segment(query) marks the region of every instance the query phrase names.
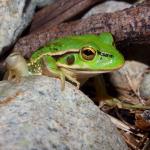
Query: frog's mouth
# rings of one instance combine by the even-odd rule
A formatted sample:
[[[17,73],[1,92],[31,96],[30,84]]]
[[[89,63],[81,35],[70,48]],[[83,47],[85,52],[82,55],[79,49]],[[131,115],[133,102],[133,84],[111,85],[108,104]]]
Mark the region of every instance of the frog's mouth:
[[[79,70],[69,70],[72,71],[77,77],[78,78],[80,79],[85,78],[89,78],[95,76],[99,74],[111,72],[109,71],[101,71],[103,70],[99,71],[93,71]]]
[[[60,69],[64,72],[68,74],[74,74],[72,75],[79,79],[89,78],[95,76],[99,74],[111,72],[115,71],[122,67],[122,64],[121,66],[113,69],[107,70],[97,70],[99,71],[91,70],[84,70],[76,69],[61,67]]]
[[[81,74],[96,74],[105,73],[113,71],[114,70],[101,70],[97,71],[89,70],[78,70],[70,69],[66,69],[74,73]]]
[[[89,74],[90,75],[91,73],[92,76],[98,74],[112,72],[120,69],[124,64],[122,64],[114,68],[108,69],[93,70],[91,69],[92,70],[86,69],[82,69],[74,68],[70,68],[67,66],[63,66],[65,65],[58,66],[63,70],[68,70],[70,72],[77,74],[81,74],[85,75],[83,74],[88,75]]]

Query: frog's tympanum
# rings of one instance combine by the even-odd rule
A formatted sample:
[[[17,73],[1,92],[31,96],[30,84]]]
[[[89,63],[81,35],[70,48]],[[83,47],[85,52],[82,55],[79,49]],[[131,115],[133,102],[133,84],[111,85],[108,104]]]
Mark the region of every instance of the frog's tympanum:
[[[59,77],[62,82],[62,89],[65,83],[65,78],[72,82],[77,84],[77,88],[80,85],[79,80],[84,80],[90,77],[101,73],[110,72],[114,70],[119,69],[124,63],[124,59],[121,53],[116,49],[112,35],[108,32],[104,32],[99,35],[86,35],[70,36],[62,38],[57,39],[50,42],[46,45],[40,48],[33,53],[30,59],[26,61],[18,52],[13,52],[6,58],[6,62],[8,70],[7,75],[8,73],[8,80],[13,78],[18,79],[22,76],[27,76],[31,74],[36,74],[38,75],[43,74],[43,75]]]

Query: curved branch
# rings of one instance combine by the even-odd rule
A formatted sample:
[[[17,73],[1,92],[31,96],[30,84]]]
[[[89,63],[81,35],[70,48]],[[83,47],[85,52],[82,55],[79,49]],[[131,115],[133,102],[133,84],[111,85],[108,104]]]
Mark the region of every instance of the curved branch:
[[[68,23],[62,23],[53,27],[51,27],[47,26],[46,28],[38,30],[37,32],[32,33],[27,36],[20,39],[16,44],[14,48],[14,50],[21,50],[24,56],[29,57],[31,53],[32,52],[46,43],[50,40],[55,38],[62,37],[67,35],[88,34],[86,33],[98,34],[101,32],[105,31],[110,32],[115,36],[116,42],[120,43],[124,42],[126,45],[125,40],[128,43],[140,44],[147,43],[145,44],[150,44],[150,4],[148,3],[146,4],[140,4],[124,10],[113,13],[107,13],[94,15],[85,19],[82,19]]]
[[[40,28],[43,28],[47,26],[53,26],[61,23],[73,17],[86,10],[90,7],[98,2],[102,1],[103,0],[58,0],[58,1],[44,8],[36,13],[33,19],[30,30],[31,32],[36,30]]]

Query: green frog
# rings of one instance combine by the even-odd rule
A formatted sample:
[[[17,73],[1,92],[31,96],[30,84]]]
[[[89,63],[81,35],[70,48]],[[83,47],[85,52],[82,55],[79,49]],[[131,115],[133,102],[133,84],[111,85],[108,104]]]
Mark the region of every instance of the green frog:
[[[95,35],[91,34],[71,36],[56,39],[48,43],[44,46],[38,49],[34,52],[29,60],[24,59],[19,52],[14,52],[9,55],[6,59],[6,63],[8,71],[7,72],[7,76],[8,80],[14,80],[12,79],[18,80],[21,76],[36,75],[41,75],[52,76],[57,77],[61,79],[62,89],[64,89],[66,79],[76,84],[79,89],[80,83],[79,81],[84,81],[91,77],[102,73],[109,72],[116,70],[123,66],[124,62],[124,58],[122,54],[117,50],[115,46],[114,41],[112,34],[107,32],[104,32],[99,35]]]

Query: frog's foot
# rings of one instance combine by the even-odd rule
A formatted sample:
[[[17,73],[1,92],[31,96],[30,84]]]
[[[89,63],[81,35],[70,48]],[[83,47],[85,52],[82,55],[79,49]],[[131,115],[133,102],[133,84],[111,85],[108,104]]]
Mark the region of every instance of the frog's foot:
[[[150,109],[150,106],[148,106],[141,104],[132,104],[120,101],[119,99],[112,97],[108,95],[103,81],[102,77],[99,78],[98,76],[96,77],[95,78],[95,83],[96,91],[96,95],[98,98],[99,107],[102,108],[104,106],[116,107],[126,109],[134,110],[139,109],[143,110],[148,109]]]
[[[61,70],[67,79],[72,82],[76,84],[77,89],[81,88],[80,87],[80,84],[79,80],[78,82],[74,73],[64,68],[61,68]]]
[[[56,77],[60,79],[61,81],[61,90],[63,91],[65,87],[65,76],[62,71],[61,71],[56,67],[51,68],[53,67],[50,68],[50,65],[48,69],[48,67],[43,67],[42,70],[42,74],[46,76],[52,77]]]
[[[8,79],[7,80],[12,82],[19,83],[21,79],[21,75],[20,77],[15,71],[11,70],[10,70],[6,72],[4,76],[4,79]]]
[[[27,64],[25,60],[21,55],[19,52],[14,52],[12,53],[7,57],[5,61],[6,63],[7,72],[5,73],[4,78],[5,79],[10,80],[8,81],[19,82],[22,76],[27,76],[29,75],[28,70]]]
[[[43,56],[42,60],[43,60],[44,67],[42,67],[42,74],[44,75],[57,77],[61,79],[61,89],[64,90],[65,85],[65,81],[66,77],[69,81],[71,81],[77,85],[77,89],[78,88],[80,87],[80,83],[76,80],[76,77],[74,73],[73,72],[62,67],[58,67],[55,59],[52,57],[48,55],[44,55],[46,56]]]
[[[76,80],[77,79],[73,77],[68,73],[69,72],[65,70],[67,69],[62,69],[60,70],[56,69],[52,68],[54,69],[51,68],[51,70],[46,68],[45,70],[43,67],[42,72],[42,74],[47,76],[51,76],[58,77],[61,81],[61,90],[63,91],[65,87],[65,82],[66,78],[70,81],[76,84],[78,89],[79,89],[80,85],[80,83]]]
[[[74,78],[68,74],[65,74],[66,78],[70,81],[76,84],[77,89],[81,88],[80,87],[80,82],[77,81],[76,78]]]
[[[65,78],[64,74],[60,72],[59,77],[61,80],[61,90],[63,91],[65,87]]]

